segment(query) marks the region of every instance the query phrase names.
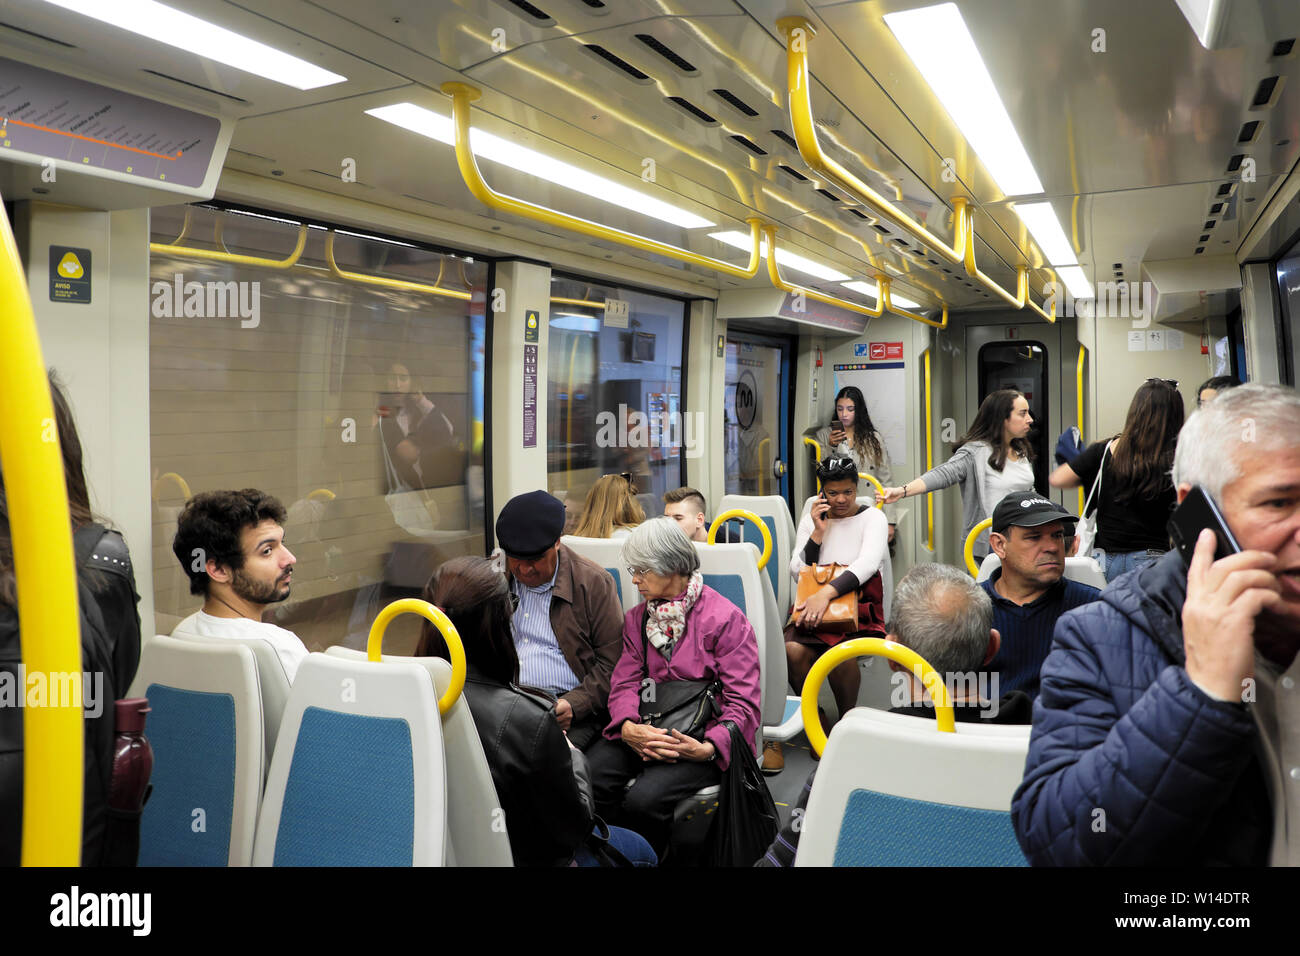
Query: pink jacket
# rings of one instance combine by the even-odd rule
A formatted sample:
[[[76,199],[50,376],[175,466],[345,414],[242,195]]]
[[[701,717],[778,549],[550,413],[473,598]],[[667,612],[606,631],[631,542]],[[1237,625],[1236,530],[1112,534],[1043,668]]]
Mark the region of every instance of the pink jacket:
[[[719,768],[726,770],[730,759],[731,734],[720,722],[725,719],[733,721],[746,740],[754,740],[760,722],[760,674],[757,641],[751,624],[738,607],[706,585],[687,617],[685,634],[678,640],[670,662],[650,643],[648,674],[642,649],[641,623],[647,607],[644,602],[625,614],[622,654],[612,674],[608,704],[611,720],[604,734],[610,740],[620,740],[623,721],[639,722],[642,681],[648,677],[658,683],[675,680],[719,679],[722,684],[722,715],[706,729],[705,738],[717,748]]]

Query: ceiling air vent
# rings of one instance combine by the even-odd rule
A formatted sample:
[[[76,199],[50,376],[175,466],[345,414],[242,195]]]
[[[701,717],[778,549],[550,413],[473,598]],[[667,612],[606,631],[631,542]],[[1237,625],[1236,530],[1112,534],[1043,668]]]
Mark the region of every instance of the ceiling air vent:
[[[1247,122],[1242,125],[1237,141],[1238,144],[1248,144],[1254,140],[1258,132],[1261,122],[1257,120]]]
[[[669,96],[667,99],[702,122],[714,126],[718,125],[718,121],[714,117],[684,98],[677,96]]]
[[[872,227],[884,235],[890,235],[891,233],[890,229],[886,227],[879,224],[877,224]]]
[[[847,211],[862,220],[869,221],[871,217],[865,214],[858,209],[854,208],[848,208]]]
[[[782,171],[799,181],[804,182],[810,181],[809,178],[791,167],[782,164],[777,167]]]
[[[797,150],[798,146],[796,140],[789,134],[782,130],[771,130],[770,132],[791,147]]]
[[[1228,172],[1234,172],[1239,169],[1245,158],[1245,154],[1236,154],[1230,158],[1227,168]]]
[[[1216,195],[1221,197],[1229,195],[1233,188],[1233,183],[1224,183],[1219,186]]]
[[[1204,246],[1200,246],[1195,249],[1194,254],[1198,255],[1204,253]]]
[[[649,76],[604,47],[596,44],[584,44],[586,49],[629,76],[639,81],[649,81]]]
[[[766,151],[751,140],[742,135],[736,134],[730,137],[734,142],[756,155],[761,156],[767,155]]]
[[[1210,239],[1210,235],[1208,234],[1203,234],[1198,238],[1198,242],[1205,242]]]
[[[607,5],[601,0],[581,0],[587,6],[594,9],[604,9]]]
[[[836,196],[835,194],[825,189],[819,188],[816,191],[833,202],[838,203],[842,201],[840,197]]]
[[[1279,58],[1289,56],[1293,49],[1296,40],[1292,38],[1279,41],[1274,44],[1271,55],[1274,58]]]
[[[1271,107],[1276,99],[1276,93],[1279,92],[1280,82],[1280,76],[1273,76],[1261,80],[1257,88],[1250,109],[1261,109]]]
[[[1220,202],[1215,202],[1210,208],[1209,213],[1212,215],[1216,215],[1220,213],[1224,207],[1224,203]]]
[[[0,27],[10,30],[70,49],[74,49],[78,48],[74,44],[64,41],[33,31],[12,25],[12,24],[0,22]]]
[[[144,69],[142,72],[176,83],[233,101],[246,105],[249,101],[233,95],[150,69]]]
[[[505,0],[510,4],[534,19],[549,26],[554,24],[554,20],[545,12],[525,0]]]
[[[1207,230],[1212,229],[1215,225],[1215,220],[1208,220],[1203,224],[1203,229]]]
[[[636,38],[645,45],[684,72],[693,74],[698,72],[695,66],[650,34],[637,34]]]
[[[720,98],[748,117],[755,117],[759,113],[733,93],[725,89],[713,89],[712,93]]]

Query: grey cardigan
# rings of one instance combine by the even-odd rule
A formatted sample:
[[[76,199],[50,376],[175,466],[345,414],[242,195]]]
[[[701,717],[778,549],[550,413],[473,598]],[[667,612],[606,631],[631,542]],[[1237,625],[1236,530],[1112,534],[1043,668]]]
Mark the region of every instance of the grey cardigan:
[[[978,523],[989,517],[996,502],[988,501],[988,477],[991,471],[989,460],[992,453],[990,444],[980,441],[971,441],[961,446],[950,458],[919,477],[929,493],[957,484],[961,486],[964,527],[962,541]],[[975,540],[974,553],[986,553],[989,549],[987,529]]]

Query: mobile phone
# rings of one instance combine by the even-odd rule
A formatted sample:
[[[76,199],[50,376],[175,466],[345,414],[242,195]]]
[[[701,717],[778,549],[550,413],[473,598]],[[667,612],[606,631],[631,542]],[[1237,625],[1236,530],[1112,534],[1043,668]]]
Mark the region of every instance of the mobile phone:
[[[1217,540],[1214,560],[1225,558],[1242,550],[1228,526],[1227,522],[1217,505],[1201,486],[1195,485],[1173,513],[1168,524],[1168,530],[1175,547],[1183,557],[1185,564],[1190,564],[1199,534],[1207,526],[1215,532]]]

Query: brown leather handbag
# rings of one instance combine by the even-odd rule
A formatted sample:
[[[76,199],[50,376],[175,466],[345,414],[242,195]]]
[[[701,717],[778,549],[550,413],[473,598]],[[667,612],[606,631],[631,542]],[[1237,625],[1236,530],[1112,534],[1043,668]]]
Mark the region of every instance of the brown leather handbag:
[[[837,633],[850,633],[859,629],[857,590],[852,590],[831,601],[816,629],[820,632]],[[822,587],[831,582],[846,570],[847,566],[834,564],[809,566],[801,572],[798,579],[795,606],[804,602]],[[790,624],[795,619],[792,612]]]

